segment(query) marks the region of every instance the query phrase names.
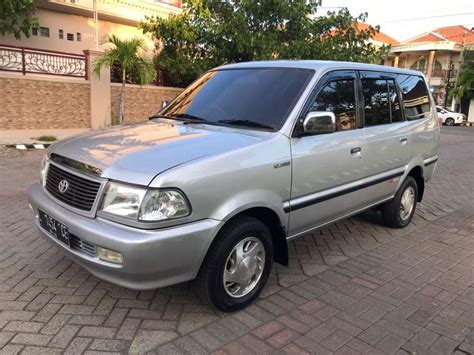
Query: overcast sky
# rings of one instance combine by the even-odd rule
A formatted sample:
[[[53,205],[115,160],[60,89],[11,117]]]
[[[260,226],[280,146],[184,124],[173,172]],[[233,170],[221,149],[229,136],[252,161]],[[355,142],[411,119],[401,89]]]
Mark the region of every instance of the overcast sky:
[[[319,11],[326,13],[329,10],[337,10],[337,7],[347,7],[353,15],[357,15],[363,12],[368,12],[368,18],[367,22],[373,25],[380,25],[382,31],[399,41],[405,40],[424,32],[440,27],[460,24],[470,28],[474,27],[474,0],[365,0],[322,0],[322,7]]]

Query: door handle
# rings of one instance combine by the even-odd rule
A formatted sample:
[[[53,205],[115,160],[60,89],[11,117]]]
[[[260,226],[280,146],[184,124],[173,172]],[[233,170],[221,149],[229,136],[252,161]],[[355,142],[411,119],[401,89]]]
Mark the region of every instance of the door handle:
[[[361,158],[362,154],[361,156],[361,147],[356,147],[351,149],[351,155],[355,157]]]
[[[403,137],[399,139],[399,142],[403,145],[407,143],[407,138],[405,137]]]

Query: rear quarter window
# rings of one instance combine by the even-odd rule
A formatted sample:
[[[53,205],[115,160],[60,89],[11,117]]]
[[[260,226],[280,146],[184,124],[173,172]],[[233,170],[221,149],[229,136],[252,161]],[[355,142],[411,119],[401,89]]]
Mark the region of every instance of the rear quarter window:
[[[426,85],[422,77],[413,75],[398,74],[397,80],[402,92],[402,97],[403,99],[405,116],[407,120],[415,120],[429,117],[431,108],[430,105],[430,96]]]

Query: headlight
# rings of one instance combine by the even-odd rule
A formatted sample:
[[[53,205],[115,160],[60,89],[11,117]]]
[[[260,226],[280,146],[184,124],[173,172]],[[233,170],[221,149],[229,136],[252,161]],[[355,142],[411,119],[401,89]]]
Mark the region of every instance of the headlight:
[[[142,204],[139,215],[139,220],[144,221],[157,221],[174,218],[184,217],[189,215],[189,209],[187,201],[181,193],[175,190],[149,190]]]
[[[127,218],[137,219],[140,206],[143,199],[146,193],[146,189],[113,182],[109,182],[105,191],[102,201],[100,209],[104,212],[123,217],[129,217]]]
[[[46,180],[46,175],[49,163],[48,162],[47,156],[44,156],[41,162],[41,168],[40,175],[41,173],[40,179],[40,183],[44,186],[45,186]]]
[[[114,215],[131,219],[148,222],[159,221],[187,216],[190,212],[189,206],[185,197],[178,190],[150,190],[129,185],[113,182],[109,182],[105,191],[100,208],[101,211]]]

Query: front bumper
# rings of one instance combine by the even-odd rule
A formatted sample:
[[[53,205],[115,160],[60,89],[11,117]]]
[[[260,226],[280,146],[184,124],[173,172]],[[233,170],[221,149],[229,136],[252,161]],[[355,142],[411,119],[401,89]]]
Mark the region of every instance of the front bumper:
[[[46,195],[40,183],[34,183],[28,189],[28,196],[35,215],[35,222],[41,232],[45,236],[70,257],[94,275],[109,282],[133,289],[153,289],[191,280],[195,278],[211,242],[224,222],[208,219],[173,227],[156,230],[144,230],[130,227],[112,222],[98,217],[94,218],[85,217],[71,211],[59,205]],[[73,249],[54,238],[39,225],[38,208],[45,212],[68,227],[70,233],[87,242],[122,253],[124,262],[120,265],[102,261],[98,257]]]

